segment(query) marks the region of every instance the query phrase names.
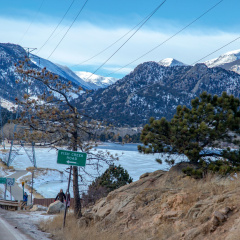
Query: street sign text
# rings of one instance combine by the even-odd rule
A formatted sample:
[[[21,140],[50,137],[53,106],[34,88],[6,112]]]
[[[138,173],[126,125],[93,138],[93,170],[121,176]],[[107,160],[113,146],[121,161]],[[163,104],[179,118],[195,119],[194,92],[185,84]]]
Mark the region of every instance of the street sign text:
[[[62,164],[76,166],[84,166],[86,165],[86,161],[87,155],[86,153],[70,151],[62,150],[58,150],[58,155],[57,162],[58,164]]]

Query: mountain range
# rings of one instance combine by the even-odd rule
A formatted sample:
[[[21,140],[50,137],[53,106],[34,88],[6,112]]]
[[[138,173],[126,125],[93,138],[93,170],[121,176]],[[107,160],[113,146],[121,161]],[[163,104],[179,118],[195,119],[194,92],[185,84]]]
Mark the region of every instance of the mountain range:
[[[39,70],[45,66],[47,70],[59,75],[61,81],[65,82],[72,81],[74,87],[81,87],[85,90],[93,89],[93,91],[83,94],[79,94],[76,99],[72,99],[80,111],[84,111],[88,115],[100,120],[105,120],[118,126],[141,126],[146,123],[151,116],[158,118],[164,116],[170,119],[174,114],[178,105],[183,105],[190,106],[191,99],[197,96],[204,91],[213,94],[219,95],[224,91],[237,97],[240,97],[240,77],[239,73],[240,65],[240,50],[236,50],[222,55],[219,57],[209,61],[191,66],[185,64],[172,58],[163,59],[159,62],[146,62],[139,65],[130,73],[121,79],[110,78],[102,77],[94,74],[89,78],[90,73],[82,71],[74,72],[67,67],[56,64],[35,55],[30,55],[31,60],[30,67]],[[43,86],[33,81],[31,85],[22,84],[21,86],[16,84],[16,80],[22,77],[15,70],[14,63],[24,59],[27,53],[21,46],[8,43],[0,43],[0,95],[2,99],[0,104],[4,107],[10,107],[14,103],[14,99],[25,92],[27,88],[34,95],[39,95],[45,90]]]
[[[205,91],[211,94],[221,95],[223,91],[240,98],[240,76],[238,73],[224,69],[220,67],[214,67],[210,68],[203,63],[192,66],[163,66],[156,62],[146,62],[139,65],[129,74],[112,85],[104,89],[99,89],[91,93],[81,95],[79,98],[74,100],[80,110],[85,110],[85,114],[96,118],[100,120],[105,120],[117,126],[141,126],[149,121],[147,120],[152,116],[158,119],[164,116],[169,119],[172,118],[178,105],[185,105],[189,107],[191,100]]]

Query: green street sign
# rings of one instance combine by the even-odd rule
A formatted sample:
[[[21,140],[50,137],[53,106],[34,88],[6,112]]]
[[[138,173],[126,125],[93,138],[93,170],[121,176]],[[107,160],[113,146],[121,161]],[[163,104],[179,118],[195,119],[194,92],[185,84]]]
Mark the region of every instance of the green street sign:
[[[6,178],[0,178],[0,184],[6,184]]]
[[[86,153],[72,151],[62,150],[58,150],[58,155],[57,162],[58,164],[62,164],[76,166],[84,166],[86,165],[86,161],[87,155]]]

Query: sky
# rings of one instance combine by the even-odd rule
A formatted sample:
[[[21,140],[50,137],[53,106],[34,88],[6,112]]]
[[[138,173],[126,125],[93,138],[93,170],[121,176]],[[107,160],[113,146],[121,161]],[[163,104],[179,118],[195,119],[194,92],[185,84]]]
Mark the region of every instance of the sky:
[[[130,0],[113,1],[107,0],[35,0],[10,0],[1,2],[0,13],[0,42],[4,43],[8,42],[20,45],[24,47],[37,48],[33,53],[55,63],[67,66],[74,71],[84,71],[95,72],[100,75],[120,78],[132,71],[138,64],[148,61],[159,61],[165,58],[174,58],[186,64],[192,64],[212,52],[240,36],[240,0],[234,0],[180,0]],[[238,40],[201,61],[205,61],[214,58],[229,51],[240,49],[240,40]],[[129,32],[145,18],[151,14],[161,3],[163,3],[153,16],[134,34],[137,28]],[[178,34],[175,34],[218,3],[220,3],[214,8]],[[110,46],[107,50],[98,55],[97,54]],[[115,42],[122,37],[117,43],[111,46]]]

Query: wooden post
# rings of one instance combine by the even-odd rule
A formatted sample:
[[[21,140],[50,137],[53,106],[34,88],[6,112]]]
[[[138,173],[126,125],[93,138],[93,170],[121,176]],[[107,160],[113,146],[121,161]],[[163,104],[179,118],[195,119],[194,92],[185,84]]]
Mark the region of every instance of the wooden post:
[[[67,190],[66,199],[65,209],[63,223],[63,229],[65,227],[65,223],[67,210],[67,206],[69,194],[70,183],[71,179],[72,166],[70,166],[70,170],[68,182],[68,186]]]

